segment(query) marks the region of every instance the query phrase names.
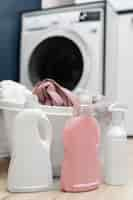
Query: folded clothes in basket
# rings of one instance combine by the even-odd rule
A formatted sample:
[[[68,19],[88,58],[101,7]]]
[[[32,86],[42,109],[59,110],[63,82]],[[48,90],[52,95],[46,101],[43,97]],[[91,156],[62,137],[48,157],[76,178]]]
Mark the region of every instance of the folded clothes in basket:
[[[75,96],[72,92],[65,88],[61,86],[53,80],[49,79],[46,79],[46,80],[39,82],[36,84],[33,90],[33,94],[37,95],[40,103],[44,105],[57,106],[72,106],[77,107],[79,105],[79,101],[78,97]]]
[[[32,96],[32,92],[26,88],[27,87],[23,85],[14,81],[9,80],[5,80],[0,82],[0,102],[4,101],[5,102],[19,104],[24,105],[24,103],[25,103],[27,99],[27,95],[31,94]]]

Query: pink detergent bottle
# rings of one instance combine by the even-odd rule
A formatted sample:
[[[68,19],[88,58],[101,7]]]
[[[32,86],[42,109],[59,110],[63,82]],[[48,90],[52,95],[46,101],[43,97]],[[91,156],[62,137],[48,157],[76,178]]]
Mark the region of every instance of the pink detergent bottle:
[[[96,189],[100,185],[101,181],[99,153],[100,130],[97,122],[95,118],[90,114],[89,113],[89,106],[81,106],[80,109],[79,114],[78,114],[68,121],[65,126],[63,135],[64,147],[64,160],[62,164],[61,177],[61,190],[65,192],[85,192],[90,191]]]

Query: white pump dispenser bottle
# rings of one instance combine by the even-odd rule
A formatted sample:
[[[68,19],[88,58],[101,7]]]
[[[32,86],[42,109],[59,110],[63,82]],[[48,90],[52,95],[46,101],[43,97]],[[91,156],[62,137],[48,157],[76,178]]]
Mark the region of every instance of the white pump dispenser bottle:
[[[112,117],[111,123],[108,130],[106,135],[105,142],[104,158],[105,160],[104,169],[105,175],[104,173],[105,178],[105,182],[108,184],[116,186],[123,185],[125,185],[127,182],[128,177],[127,160],[127,134],[124,127],[125,111],[126,113],[127,108],[121,105],[114,104],[109,107],[109,112],[111,113]]]

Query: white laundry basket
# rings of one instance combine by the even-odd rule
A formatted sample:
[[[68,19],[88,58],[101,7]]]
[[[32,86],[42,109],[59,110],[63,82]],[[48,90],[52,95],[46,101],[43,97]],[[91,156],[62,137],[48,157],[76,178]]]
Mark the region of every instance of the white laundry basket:
[[[61,163],[63,159],[63,151],[62,134],[65,123],[71,116],[72,118],[73,109],[70,107],[58,107],[44,106],[40,106],[40,107],[47,115],[52,125],[53,131],[53,139],[51,152],[51,156],[53,171],[54,176],[58,176],[60,175],[60,171]],[[16,107],[13,105],[9,104],[8,106],[3,106],[5,107],[0,106],[1,112],[1,119],[4,123],[2,124],[4,125],[3,130],[4,131],[0,132],[0,138],[3,137],[2,139],[3,139],[0,143],[0,153],[2,152],[2,156],[0,154],[0,157],[9,156],[11,156],[12,148],[12,129],[14,121],[15,118],[18,113],[22,111],[23,107],[18,105]],[[3,145],[4,143],[4,147],[3,149]]]
[[[74,4],[75,1],[73,0],[42,0],[42,4],[41,2],[42,6],[42,8],[45,9],[47,8],[58,7],[66,5],[70,5]]]
[[[72,118],[73,110],[72,108],[64,107],[53,107],[52,110],[50,106],[42,106],[42,108],[47,115],[52,124],[53,132],[53,139],[51,149],[51,156],[53,168],[53,172],[54,176],[60,176],[61,164],[63,160],[63,151],[64,153],[63,144],[63,134],[62,136],[64,126],[67,120],[70,119],[71,116]]]

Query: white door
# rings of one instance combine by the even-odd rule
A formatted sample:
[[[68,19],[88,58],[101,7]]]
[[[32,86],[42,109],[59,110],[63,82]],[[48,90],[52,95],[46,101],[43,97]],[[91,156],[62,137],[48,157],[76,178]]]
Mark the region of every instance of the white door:
[[[117,84],[117,97],[118,101],[122,103],[127,104],[128,108],[128,111],[126,115],[126,125],[128,133],[128,134],[133,135],[133,12],[132,14],[120,15],[119,20],[119,32],[118,36],[119,40],[118,57],[118,66],[117,77],[118,75]]]

